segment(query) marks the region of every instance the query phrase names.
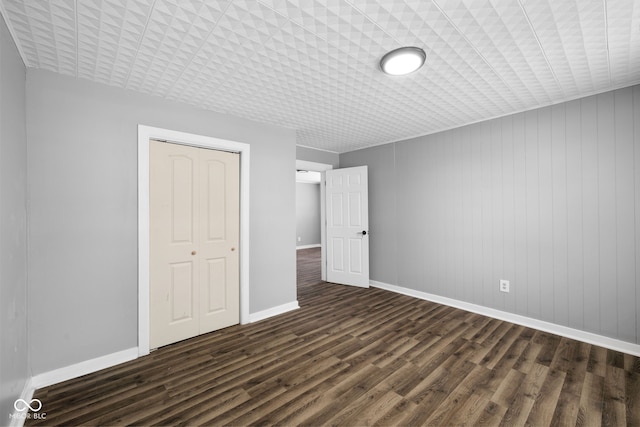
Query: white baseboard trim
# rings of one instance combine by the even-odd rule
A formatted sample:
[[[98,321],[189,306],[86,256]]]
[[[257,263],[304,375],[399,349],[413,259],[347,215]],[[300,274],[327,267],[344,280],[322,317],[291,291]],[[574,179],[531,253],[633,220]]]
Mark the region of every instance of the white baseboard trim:
[[[31,402],[35,391],[35,388],[32,383],[32,378],[29,378],[26,382],[24,386],[23,390],[19,398],[26,402]],[[18,414],[24,415],[27,413],[20,413],[12,412],[13,417],[10,418],[9,427],[23,427],[27,417],[18,416]]]
[[[321,244],[312,244],[310,245],[306,245],[296,246],[296,250],[306,249],[315,248],[320,248],[321,246]]]
[[[292,302],[274,307],[258,312],[250,314],[249,319],[249,323],[252,323],[285,313],[299,308],[298,300]]]
[[[33,376],[31,383],[34,389],[38,389],[62,382],[104,369],[138,358],[138,347],[128,349],[75,364]]]
[[[560,325],[524,316],[503,311],[470,303],[406,288],[381,282],[370,280],[370,286],[441,304],[505,321],[584,342],[640,357],[640,345]]]

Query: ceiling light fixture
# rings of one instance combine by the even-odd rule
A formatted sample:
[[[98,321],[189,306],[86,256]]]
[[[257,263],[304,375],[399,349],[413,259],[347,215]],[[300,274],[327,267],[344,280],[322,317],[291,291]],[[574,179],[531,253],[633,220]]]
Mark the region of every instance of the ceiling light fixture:
[[[425,63],[426,55],[423,49],[416,47],[401,47],[385,54],[380,61],[380,66],[383,72],[390,75],[404,75],[409,74],[419,69]]]

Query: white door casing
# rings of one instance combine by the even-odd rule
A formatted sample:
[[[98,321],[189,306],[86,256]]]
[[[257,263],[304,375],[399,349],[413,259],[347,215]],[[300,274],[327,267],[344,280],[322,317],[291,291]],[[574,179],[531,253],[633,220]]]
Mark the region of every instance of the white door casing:
[[[240,241],[239,245],[240,279],[240,323],[245,324],[250,321],[249,308],[249,260],[250,250],[249,219],[250,205],[249,201],[250,189],[250,148],[249,144],[194,134],[143,125],[138,125],[138,355],[143,356],[149,354],[149,215],[149,141],[153,139],[167,141],[178,144],[234,152],[240,154]]]
[[[369,287],[369,261],[368,182],[367,166],[330,170],[326,171],[326,206],[327,281],[330,282],[361,287]]]

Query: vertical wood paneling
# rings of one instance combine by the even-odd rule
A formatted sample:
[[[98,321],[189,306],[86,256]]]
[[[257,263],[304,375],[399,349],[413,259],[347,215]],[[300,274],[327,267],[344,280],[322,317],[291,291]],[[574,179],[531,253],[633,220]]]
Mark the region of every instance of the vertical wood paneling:
[[[635,220],[635,229],[634,233],[635,237],[635,282],[636,304],[635,310],[636,314],[636,343],[640,343],[640,314],[637,312],[640,311],[640,85],[633,88],[633,96],[634,100],[633,105],[634,141],[634,169],[635,187],[635,208],[634,212]]]
[[[397,145],[397,163],[403,167],[396,168],[399,187],[397,192],[398,220],[408,226],[397,228],[398,260],[398,285],[421,290],[419,286],[419,278],[424,259],[424,254],[421,250],[420,239],[425,238],[417,232],[415,227],[418,220],[422,204],[429,200],[429,194],[424,187],[425,176],[419,170],[424,167],[426,171],[430,161],[429,157],[424,157],[423,162],[416,162],[417,156],[421,154],[421,148],[415,142],[408,142]],[[414,252],[405,250],[411,247],[417,248]],[[375,241],[372,235],[371,242]]]
[[[617,336],[617,310],[603,309],[607,307],[615,307],[617,303],[616,244],[616,165],[614,113],[614,92],[608,92],[597,96],[597,107],[598,181],[599,258],[600,326],[600,332],[610,336]]]
[[[540,258],[540,319],[551,322],[554,320],[555,305],[556,301],[554,289],[553,266],[553,189],[551,125],[551,108],[538,109],[538,142],[539,164],[538,168],[539,184],[539,226],[540,246],[539,250]]]
[[[396,144],[397,163],[390,162],[396,176],[397,220],[388,227],[397,231],[398,285],[458,299],[633,342],[640,342],[640,270],[640,123],[640,85],[554,106],[518,114]],[[498,279],[511,280],[511,293],[499,293]]]
[[[417,232],[425,223],[431,227],[428,237],[433,244],[435,240],[432,223],[438,220],[434,213],[434,209],[438,202],[437,185],[437,160],[433,157],[430,146],[422,146],[416,142],[409,145],[405,156],[411,157],[414,164],[416,179],[414,185],[420,189],[412,195],[410,191],[405,195],[407,202],[414,210],[407,232],[412,242],[410,247],[418,248],[420,252],[415,258],[415,262],[418,262],[417,266],[424,266],[418,269],[414,264],[411,280],[415,282],[416,289],[426,290],[428,282],[437,284],[436,269],[436,261],[432,254],[428,258],[428,267],[424,264],[427,260],[425,256],[431,246],[424,236]],[[420,170],[421,166],[414,160],[429,158],[428,173],[424,174]],[[418,155],[413,159],[414,154]]]
[[[437,272],[437,244],[435,244],[437,235],[438,219],[436,215],[436,210],[438,202],[438,186],[439,182],[438,171],[439,160],[434,155],[432,144],[417,148],[417,151],[422,158],[427,159],[426,172],[422,174],[427,178],[421,183],[421,187],[424,194],[422,197],[426,200],[421,210],[415,217],[414,222],[416,231],[426,226],[427,234],[423,235],[416,233],[421,240],[420,245],[426,249],[422,253],[420,261],[423,269],[422,274],[422,280],[420,284],[419,290],[430,291],[436,292],[439,286]],[[416,150],[410,151],[415,154]]]
[[[434,196],[432,202],[429,207],[431,217],[433,218],[432,241],[437,249],[433,253],[433,274],[434,282],[430,284],[435,291],[441,295],[443,286],[442,279],[442,269],[443,253],[442,241],[444,233],[442,229],[444,225],[442,222],[442,206],[444,202],[443,195],[442,186],[446,178],[442,174],[442,159],[439,153],[441,134],[436,134],[434,137],[428,151],[433,160],[431,165],[432,169],[431,190],[430,194]]]
[[[514,280],[511,284],[511,291],[514,295],[516,302],[515,313],[523,315],[527,315],[527,293],[528,283],[527,270],[528,266],[527,249],[527,224],[526,173],[525,150],[525,115],[522,113],[513,116],[513,133],[514,173],[513,183],[514,187],[515,246],[515,269]]]
[[[527,315],[532,317],[539,318],[540,314],[540,222],[539,185],[539,158],[538,135],[538,110],[525,112],[525,124],[526,192],[526,245],[527,267]]]
[[[492,225],[492,256],[493,266],[490,277],[489,290],[492,297],[492,306],[496,308],[504,308],[504,296],[497,292],[499,285],[499,280],[506,277],[504,274],[504,231],[503,227],[504,221],[504,213],[502,209],[503,203],[503,191],[502,184],[503,180],[502,143],[502,123],[498,120],[490,121],[491,127],[491,198],[492,213],[491,217]]]
[[[462,299],[464,292],[464,218],[463,220],[464,203],[463,167],[464,167],[462,142],[463,134],[463,129],[456,129],[452,136],[452,160],[456,160],[453,164],[458,167],[451,167],[452,177],[452,192],[454,196],[453,214],[454,228],[453,234],[455,259],[454,267],[454,290],[453,297],[457,299]]]
[[[424,251],[419,256],[419,264],[413,267],[421,275],[420,283],[415,289],[426,291],[427,287],[433,292],[437,292],[436,262],[436,254],[434,250],[434,244],[436,237],[434,233],[435,229],[433,225],[437,220],[434,211],[437,201],[437,182],[433,181],[437,179],[437,174],[434,169],[438,160],[433,158],[431,144],[420,147],[414,146],[411,150],[407,150],[407,156],[412,155],[424,155],[423,164],[424,170],[420,184],[413,184],[415,195],[424,200],[415,202],[416,207],[414,214],[411,218],[414,227],[406,227],[409,233],[411,228],[423,230],[421,238],[430,240],[431,244],[422,241],[418,247],[424,247]],[[406,253],[405,246],[402,246],[401,251]],[[408,193],[405,197],[412,197]]]
[[[463,232],[463,259],[462,263],[464,268],[463,275],[463,294],[459,297],[465,301],[473,301],[473,283],[474,279],[473,272],[473,228],[472,205],[473,201],[472,186],[472,159],[471,132],[472,126],[467,126],[461,129],[462,167],[462,210]]]
[[[482,283],[484,268],[482,256],[483,255],[482,234],[482,171],[481,167],[482,151],[482,144],[477,137],[480,132],[481,125],[472,125],[472,141],[471,145],[472,153],[471,169],[472,173],[471,175],[472,201],[471,205],[472,227],[472,235],[471,244],[473,249],[472,260],[473,301],[479,302],[483,301],[483,292]]]
[[[635,261],[636,251],[634,237],[636,233],[634,219],[634,146],[633,95],[632,91],[615,91],[615,185],[616,221],[616,262],[615,266],[617,277],[617,310],[613,311],[617,314],[618,335],[622,340],[631,341],[635,339],[635,326],[636,308],[635,301],[627,296],[636,292],[635,271]]]
[[[444,159],[443,146],[444,133],[435,134],[434,143],[432,146],[434,159],[436,159],[436,164],[433,169],[436,173],[436,181],[437,188],[435,189],[436,199],[436,203],[433,209],[436,215],[436,223],[435,233],[438,250],[436,252],[436,287],[439,295],[444,295],[446,286],[444,270],[446,260],[445,254],[448,243],[445,232],[448,223],[450,219],[445,219],[446,199],[447,166]]]
[[[567,186],[566,126],[565,103],[551,107],[551,142],[552,172],[552,216],[553,258],[554,309],[553,318],[554,322],[565,325],[569,325],[569,306],[568,259],[568,220],[567,205],[568,201]]]
[[[398,255],[399,249],[396,224],[397,225],[401,215],[397,208],[398,204],[398,188],[401,182],[398,177],[397,144],[392,144],[392,155],[388,158],[392,165],[391,172],[386,173],[391,176],[391,180],[387,181],[387,186],[386,191],[391,193],[390,201],[393,206],[388,222],[383,220],[378,225],[378,229],[384,229],[393,238],[388,241],[387,247],[391,250],[381,253],[390,253],[386,260],[387,262],[391,262],[393,266],[387,269],[386,273],[387,277],[393,277],[393,283],[399,283],[398,278]],[[394,227],[384,227],[389,224],[394,224]]]
[[[633,135],[633,91],[615,91],[615,169],[616,173],[615,178],[616,189],[615,193],[616,211],[616,270],[618,286],[617,311],[618,337],[628,341],[635,339],[635,327],[636,307],[634,300],[626,296],[636,292],[635,271],[635,244],[633,236],[635,235],[634,210],[634,187],[633,164],[634,158]]]
[[[502,189],[503,239],[504,243],[503,250],[503,275],[500,279],[504,279],[513,282],[515,277],[515,226],[514,195],[514,172],[513,121],[513,117],[509,116],[501,120],[502,126],[502,158],[503,170]],[[503,307],[506,311],[514,312],[516,308],[513,291],[509,293],[502,293]]]
[[[492,289],[492,261],[493,257],[492,250],[492,228],[493,224],[491,218],[493,213],[492,210],[491,161],[491,126],[490,122],[482,122],[480,127],[481,161],[481,233],[482,263],[483,267],[481,276],[482,282],[482,304],[491,307],[495,288]]]
[[[410,212],[406,212],[407,207],[404,201],[405,197],[402,192],[399,183],[403,182],[407,183],[407,169],[411,166],[405,162],[404,154],[406,142],[402,144],[396,144],[395,148],[396,154],[396,165],[395,170],[398,187],[396,191],[397,221],[409,221]],[[397,257],[397,282],[399,286],[408,286],[408,282],[406,279],[408,264],[407,259],[411,256],[400,249],[406,245],[406,241],[404,237],[407,232],[406,227],[397,227],[396,238],[396,242],[398,250]],[[377,243],[372,234],[370,241],[370,245]],[[370,175],[374,173],[374,170],[369,170]],[[372,218],[376,214],[372,212],[371,214]],[[423,197],[422,192],[419,197]],[[427,159],[423,160],[425,164]],[[417,190],[413,184],[414,190]],[[370,176],[369,180],[373,180]]]
[[[457,163],[454,158],[453,132],[442,133],[444,138],[442,143],[444,171],[446,178],[444,189],[444,198],[445,202],[443,208],[444,215],[443,220],[446,227],[444,231],[445,251],[443,282],[444,286],[443,295],[454,298],[457,279],[457,273],[455,269],[456,253],[455,248],[456,244],[455,237],[456,224],[455,217],[455,199],[456,193],[455,185],[457,174],[456,167],[449,167],[446,165],[454,165]]]
[[[427,290],[430,284],[439,285],[437,275],[437,261],[431,248],[436,241],[435,228],[433,224],[438,220],[435,211],[440,196],[438,192],[438,173],[436,169],[438,165],[438,159],[434,157],[432,144],[424,145],[416,141],[407,146],[405,157],[411,157],[414,167],[415,180],[413,186],[420,190],[412,192],[408,191],[405,196],[408,205],[413,207],[414,211],[407,228],[407,235],[410,242],[408,248],[416,248],[419,252],[413,260],[418,264],[412,264],[412,274],[411,279],[415,284],[415,288],[421,290]],[[420,169],[423,167],[419,159],[429,159],[428,166],[428,173],[426,174]],[[428,238],[418,231],[426,224],[430,227]],[[428,255],[428,269],[424,264]],[[438,292],[437,287],[433,292]]]
[[[599,230],[598,207],[598,158],[597,135],[597,108],[596,97],[582,99],[581,106],[581,132],[582,150],[583,204],[582,208],[583,228],[584,282],[584,321],[586,330],[598,333],[600,329],[599,282]]]
[[[584,329],[584,273],[583,218],[582,214],[583,206],[583,184],[582,179],[583,173],[581,129],[581,101],[573,101],[565,104],[567,165],[567,281],[567,289],[570,296],[569,301],[569,326],[580,329]]]

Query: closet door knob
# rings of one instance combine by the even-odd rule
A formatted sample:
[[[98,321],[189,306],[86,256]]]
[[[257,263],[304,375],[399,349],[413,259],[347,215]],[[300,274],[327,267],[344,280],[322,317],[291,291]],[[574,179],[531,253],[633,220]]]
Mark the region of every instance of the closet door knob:
[[[195,250],[191,252],[191,255],[196,255],[196,251]]]

